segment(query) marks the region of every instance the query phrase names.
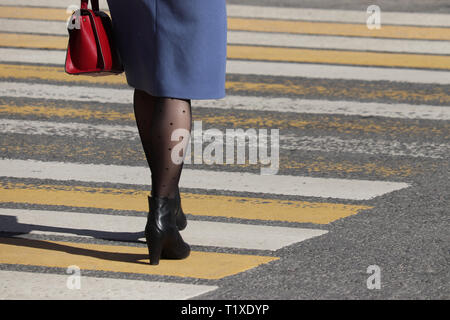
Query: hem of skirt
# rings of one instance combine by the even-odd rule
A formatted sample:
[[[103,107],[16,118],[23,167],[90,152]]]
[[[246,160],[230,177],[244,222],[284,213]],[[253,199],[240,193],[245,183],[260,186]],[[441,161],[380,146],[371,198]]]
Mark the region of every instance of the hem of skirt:
[[[170,92],[161,93],[150,90],[128,83],[129,86],[136,89],[144,91],[149,94],[155,97],[159,97],[172,98],[179,99],[200,100],[217,100],[222,99],[226,97],[226,93],[225,92],[221,94],[213,95],[188,95],[174,94],[170,94]]]

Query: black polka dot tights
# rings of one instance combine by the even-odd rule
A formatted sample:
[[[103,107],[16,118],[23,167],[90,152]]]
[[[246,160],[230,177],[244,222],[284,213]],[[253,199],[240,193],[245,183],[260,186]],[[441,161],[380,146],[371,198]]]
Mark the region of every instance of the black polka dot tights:
[[[183,165],[183,157],[186,150],[186,146],[190,139],[189,135],[192,125],[191,101],[179,99],[152,96],[143,91],[136,89],[134,95],[134,109],[138,130],[146,157],[151,171],[152,187],[152,192],[153,196],[174,198],[178,189],[178,185]],[[172,141],[172,133],[177,129],[185,129],[177,131],[179,136],[177,141]],[[174,155],[172,152],[179,151]]]

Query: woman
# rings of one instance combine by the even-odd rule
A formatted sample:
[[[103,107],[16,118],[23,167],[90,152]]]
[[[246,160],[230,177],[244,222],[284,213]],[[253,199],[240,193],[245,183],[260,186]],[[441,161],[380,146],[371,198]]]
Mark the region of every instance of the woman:
[[[182,210],[178,187],[183,161],[173,161],[172,150],[177,144],[182,143],[186,146],[189,141],[192,122],[191,99],[217,99],[225,97],[226,36],[227,28],[225,0],[108,0],[115,36],[126,74],[128,84],[134,88],[134,110],[137,124],[144,151],[151,171],[152,191],[149,200],[150,211],[145,231],[151,265],[159,264],[160,258],[175,259],[184,259],[190,254],[190,246],[183,241],[179,231],[186,227],[186,218]],[[172,133],[178,129],[187,133],[176,141],[172,141]]]

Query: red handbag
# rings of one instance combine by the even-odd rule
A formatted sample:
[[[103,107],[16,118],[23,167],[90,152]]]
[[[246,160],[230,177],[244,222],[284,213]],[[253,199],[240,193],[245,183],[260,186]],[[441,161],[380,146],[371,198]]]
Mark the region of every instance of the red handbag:
[[[81,74],[95,76],[119,74],[124,71],[117,48],[114,43],[112,23],[110,17],[105,13],[99,10],[99,4],[98,0],[91,0],[92,10],[88,8],[89,0],[81,0],[81,5],[80,10],[75,11],[69,21],[68,27],[69,37],[65,65],[65,71],[69,74],[77,75]]]

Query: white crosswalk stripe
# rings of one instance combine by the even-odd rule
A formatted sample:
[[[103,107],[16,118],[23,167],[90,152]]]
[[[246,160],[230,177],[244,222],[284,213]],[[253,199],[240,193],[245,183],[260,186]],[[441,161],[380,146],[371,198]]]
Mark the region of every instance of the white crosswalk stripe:
[[[315,197],[358,200],[368,200],[387,193],[409,187],[407,183],[362,180],[274,175],[262,175],[243,172],[227,172],[203,170],[184,169],[180,182],[180,188],[194,188],[224,190],[242,192],[257,192],[261,193]],[[65,181],[70,180],[92,182],[108,182],[112,183],[149,185],[150,177],[147,168],[126,166],[70,163],[56,162],[46,162],[31,160],[24,160],[2,159],[0,163],[0,176],[20,178],[52,179]]]
[[[143,228],[146,222],[146,217],[123,216],[113,215],[32,210],[8,209],[0,209],[1,231],[24,232],[35,234],[47,234],[71,236],[94,237],[125,241],[135,241],[139,239],[145,241],[143,237]],[[267,226],[230,223],[199,221],[189,221],[189,227],[181,233],[186,242],[193,245],[275,251],[289,245],[328,233],[326,230]],[[65,233],[59,230],[66,230]]]
[[[1,270],[0,273],[0,282],[2,286],[0,293],[0,299],[17,300],[35,300],[37,296],[32,293],[39,293],[39,300],[87,300],[120,300],[124,299],[131,300],[177,300],[188,299],[208,292],[217,289],[217,286],[197,285],[183,284],[168,282],[162,282],[138,280],[102,278],[81,275],[79,287],[68,287],[68,275],[47,274],[42,273],[38,276],[34,273],[28,272],[6,271]]]

